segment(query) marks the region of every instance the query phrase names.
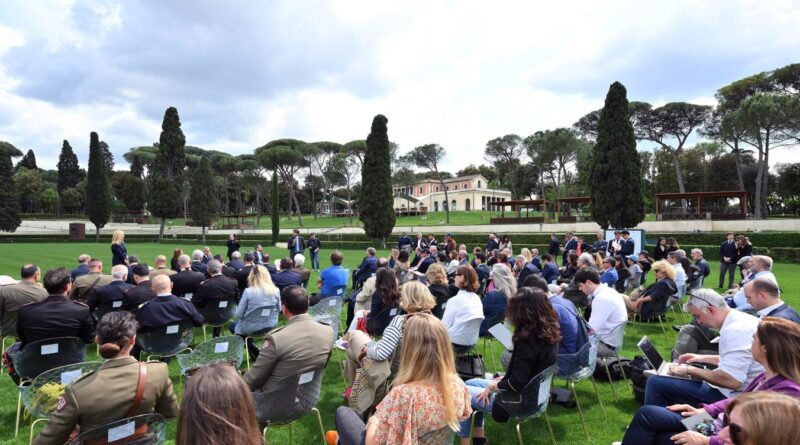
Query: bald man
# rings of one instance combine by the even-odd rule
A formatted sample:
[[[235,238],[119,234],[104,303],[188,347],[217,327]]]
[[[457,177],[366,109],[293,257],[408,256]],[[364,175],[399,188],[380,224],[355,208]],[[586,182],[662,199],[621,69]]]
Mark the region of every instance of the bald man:
[[[158,255],[155,259],[155,266],[150,272],[150,280],[156,277],[154,276],[163,275],[170,276],[178,273],[167,266],[167,258],[163,255]]]
[[[167,275],[158,275],[151,280],[151,288],[156,297],[140,307],[136,314],[136,318],[140,325],[140,332],[147,332],[156,328],[179,323],[185,320],[191,320],[195,327],[200,327],[204,322],[204,317],[200,314],[192,303],[172,295],[172,282]]]

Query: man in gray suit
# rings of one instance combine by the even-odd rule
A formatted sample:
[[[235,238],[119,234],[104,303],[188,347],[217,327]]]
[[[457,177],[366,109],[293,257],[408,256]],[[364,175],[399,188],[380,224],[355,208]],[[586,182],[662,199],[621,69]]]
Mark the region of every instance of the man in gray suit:
[[[281,290],[281,303],[283,315],[287,321],[283,327],[271,331],[266,337],[257,359],[252,368],[244,377],[251,390],[264,390],[281,379],[319,367],[325,366],[332,350],[333,334],[331,327],[317,322],[308,315],[308,294],[301,286],[291,285]]]

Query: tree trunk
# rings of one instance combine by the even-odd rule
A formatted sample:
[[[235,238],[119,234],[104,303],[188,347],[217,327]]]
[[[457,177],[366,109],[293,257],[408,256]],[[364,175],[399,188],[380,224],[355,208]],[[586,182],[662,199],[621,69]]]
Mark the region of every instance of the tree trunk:
[[[347,206],[347,210],[349,218],[349,223],[351,226],[353,225],[352,204],[351,188],[348,180],[347,187],[347,198],[348,202]]]
[[[386,236],[382,236],[381,239],[381,249],[386,249]]]
[[[312,183],[311,191],[312,205],[312,209],[313,219],[316,220],[317,218],[317,213],[315,195],[315,188]],[[309,176],[312,176],[312,171],[310,166],[309,169]]]
[[[762,179],[764,172],[763,164],[764,158],[764,151],[763,142],[760,135],[757,138],[758,160],[758,171],[756,180],[755,197],[754,195],[753,209],[754,217],[758,219],[765,217],[762,212],[762,190],[763,186]]]
[[[160,227],[158,240],[159,244],[162,240],[164,235],[165,223],[165,218],[163,217],[161,218],[160,219]]]
[[[768,204],[769,186],[769,149],[770,140],[769,129],[767,131],[764,143],[764,159],[762,167],[763,171],[762,178],[761,177],[762,185],[761,191],[762,197],[761,202],[762,212],[761,214],[763,219],[767,219],[769,214]]]
[[[207,226],[203,225],[201,231],[202,229],[202,244],[205,244],[206,242],[206,227]]]
[[[257,185],[256,190],[256,227],[260,226],[261,213],[260,198],[260,190]]]
[[[437,170],[436,172],[439,178],[440,183],[445,196],[445,204],[444,206],[446,214],[446,223],[449,224],[450,222],[450,207],[447,187],[446,187],[444,182]]]
[[[99,244],[100,238],[100,226],[99,228],[96,224],[96,242],[98,242]]]
[[[291,189],[290,190],[290,199],[293,201],[297,211],[298,223],[301,228],[303,227],[303,224],[301,211],[297,197],[295,192],[293,188]]]
[[[738,147],[738,140],[734,140],[734,145],[733,149],[736,167],[737,171],[737,176],[740,190],[745,190],[745,187],[743,179],[743,172],[741,159],[741,155],[740,151]]]
[[[668,149],[668,150],[672,156],[676,174],[676,179],[678,187],[680,193],[685,193],[685,185],[684,185],[682,168],[679,157],[680,153],[678,150],[672,150]],[[686,214],[687,210],[688,204],[686,200],[682,198],[681,203],[682,213]]]

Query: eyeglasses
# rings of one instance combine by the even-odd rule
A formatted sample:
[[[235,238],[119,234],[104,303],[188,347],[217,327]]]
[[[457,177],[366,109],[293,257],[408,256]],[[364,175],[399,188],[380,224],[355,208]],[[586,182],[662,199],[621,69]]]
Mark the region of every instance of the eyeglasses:
[[[745,433],[739,425],[730,422],[730,419],[728,413],[724,413],[722,424],[723,428],[728,427],[731,439],[734,445],[742,445],[744,442]]]

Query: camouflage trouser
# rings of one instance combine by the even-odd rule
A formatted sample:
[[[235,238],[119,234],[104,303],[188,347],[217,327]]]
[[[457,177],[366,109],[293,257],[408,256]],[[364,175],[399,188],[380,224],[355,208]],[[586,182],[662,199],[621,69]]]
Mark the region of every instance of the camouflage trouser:
[[[707,354],[718,354],[718,344],[710,342],[696,325],[688,324],[681,327],[679,334],[678,334],[674,349],[672,350],[671,361],[676,361],[679,356],[686,353]]]

